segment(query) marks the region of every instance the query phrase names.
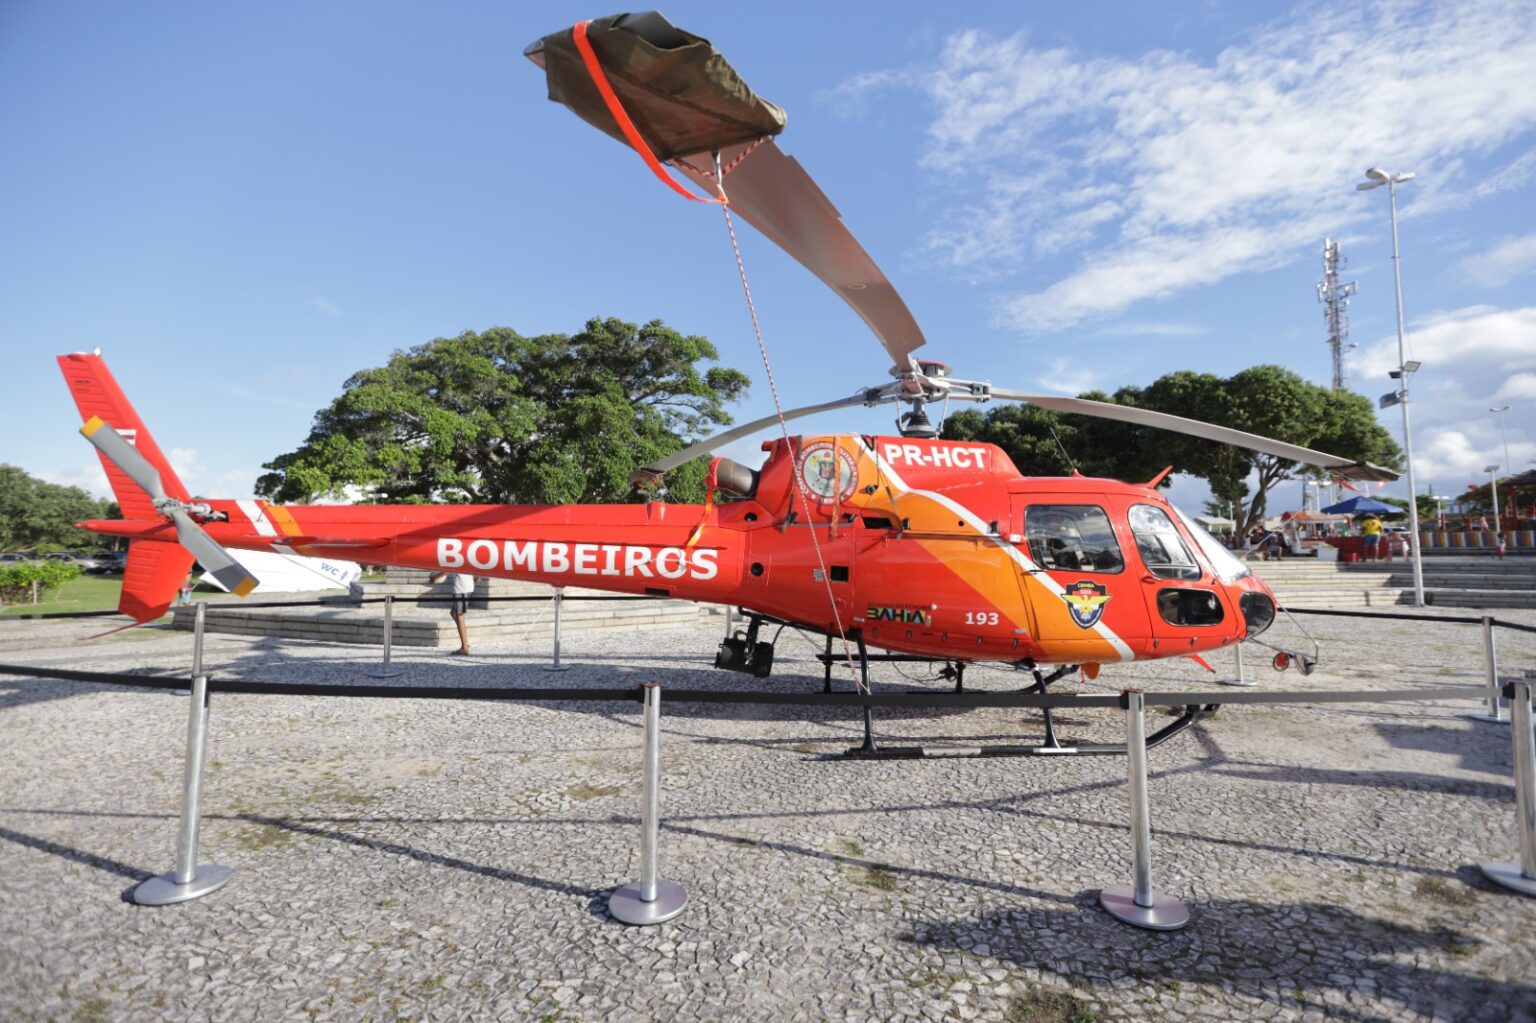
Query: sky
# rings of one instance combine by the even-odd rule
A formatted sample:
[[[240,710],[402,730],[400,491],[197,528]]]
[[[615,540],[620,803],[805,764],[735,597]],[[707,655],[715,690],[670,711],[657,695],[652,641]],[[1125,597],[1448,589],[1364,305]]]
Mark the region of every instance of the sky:
[[[671,21],[713,41],[754,89],[789,112],[779,145],[806,167],[910,305],[929,342],[918,354],[1003,388],[1061,393],[1144,384],[1179,368],[1222,374],[1274,362],[1326,386],[1332,370],[1317,285],[1324,239],[1338,239],[1358,292],[1349,305],[1352,387],[1375,400],[1398,361],[1387,190],[1354,191],[1368,166],[1416,174],[1397,194],[1408,358],[1423,362],[1411,391],[1417,488],[1454,496],[1498,463],[1520,473],[1536,460],[1536,33],[1530,1],[1421,4],[887,3],[667,4]],[[720,211],[673,196],[632,153],[547,100],[542,73],[520,55],[527,43],[608,9],[572,3],[275,2],[258,5],[17,0],[0,6],[0,346],[6,402],[0,461],[105,496],[105,481],[52,357],[97,346],[194,494],[248,497],[264,463],[295,448],[350,374],[385,362],[392,350],[502,324],[525,334],[577,331],[590,316],[655,319],[714,340],[723,360],[754,380],[738,422],[774,411]],[[854,314],[808,273],[747,227],[742,251],[784,407],[817,404],[884,381],[889,359]],[[800,420],[799,431],[893,432],[890,406]],[[1185,476],[1171,496],[1194,512],[1208,493]],[[1387,409],[1380,421],[1401,440],[1401,410]],[[745,461],[758,443],[741,441],[726,452]],[[1295,484],[1269,507],[1296,507]]]

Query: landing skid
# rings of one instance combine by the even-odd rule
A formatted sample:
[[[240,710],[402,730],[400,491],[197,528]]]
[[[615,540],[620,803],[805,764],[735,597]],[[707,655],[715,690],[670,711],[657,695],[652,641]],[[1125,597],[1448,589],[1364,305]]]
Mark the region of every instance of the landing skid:
[[[970,758],[1101,755],[1125,755],[1128,751],[1124,743],[1099,744],[1095,743],[1059,744],[1054,742],[1054,736],[1048,732],[1048,743],[1034,746],[1005,745],[970,747],[885,746],[866,751],[864,747],[853,747],[843,754],[844,759],[875,760],[959,759]],[[1200,719],[1215,712],[1220,704],[1187,705],[1179,718],[1146,737],[1146,747],[1150,748],[1163,742],[1186,729]]]

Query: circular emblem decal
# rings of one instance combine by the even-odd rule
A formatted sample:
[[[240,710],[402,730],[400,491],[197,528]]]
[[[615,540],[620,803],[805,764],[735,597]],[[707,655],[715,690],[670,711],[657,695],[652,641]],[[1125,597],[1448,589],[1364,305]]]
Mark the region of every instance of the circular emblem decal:
[[[854,493],[857,481],[857,469],[853,458],[848,453],[837,448],[831,442],[820,442],[807,446],[800,459],[800,474],[802,482],[809,492],[822,501],[846,500]]]

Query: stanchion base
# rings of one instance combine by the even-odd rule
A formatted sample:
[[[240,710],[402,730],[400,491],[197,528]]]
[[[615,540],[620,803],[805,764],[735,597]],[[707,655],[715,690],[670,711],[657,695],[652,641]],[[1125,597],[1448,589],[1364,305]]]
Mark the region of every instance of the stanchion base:
[[[608,907],[610,915],[624,923],[643,926],[663,923],[676,917],[686,906],[688,899],[686,890],[678,884],[662,880],[657,882],[656,899],[650,902],[643,901],[640,897],[640,886],[638,882],[626,885],[614,890],[610,897]]]
[[[571,665],[557,665],[551,664],[543,667],[542,670],[548,672],[563,672],[571,669]]]
[[[1258,681],[1254,679],[1244,678],[1232,678],[1230,679],[1219,679],[1213,680],[1218,684],[1229,686],[1248,687],[1253,687],[1259,685]]]
[[[403,673],[403,669],[392,667],[381,667],[383,666],[368,670],[367,675],[373,678],[391,678],[399,676]]]
[[[1492,723],[1509,724],[1511,719],[1507,716],[1490,714],[1485,712],[1466,714],[1466,718],[1473,720]]]
[[[214,864],[199,864],[196,868],[194,879],[186,884],[177,884],[174,879],[174,871],[144,881],[131,892],[132,901],[141,905],[156,906],[173,904],[193,900],[209,894],[224,886],[232,878],[233,871],[230,867]]]
[[[1168,931],[1180,929],[1187,925],[1190,919],[1190,912],[1183,902],[1169,896],[1153,893],[1154,906],[1148,907],[1139,906],[1134,899],[1134,890],[1132,886],[1124,885],[1104,888],[1100,891],[1099,902],[1106,911],[1122,922],[1146,929]]]
[[[1536,896],[1536,879],[1524,877],[1519,862],[1507,861],[1480,864],[1480,869],[1487,878],[1505,887],[1529,896]]]

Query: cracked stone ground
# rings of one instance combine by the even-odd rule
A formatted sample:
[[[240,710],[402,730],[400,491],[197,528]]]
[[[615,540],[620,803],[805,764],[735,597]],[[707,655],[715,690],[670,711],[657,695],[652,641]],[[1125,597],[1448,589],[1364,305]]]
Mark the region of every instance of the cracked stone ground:
[[[0,675],[0,1020],[1111,1020],[1536,1020],[1536,901],[1494,889],[1474,865],[1518,855],[1508,727],[1467,721],[1473,701],[1229,708],[1149,753],[1155,885],[1192,906],[1192,925],[1171,935],[1131,930],[1096,907],[1097,888],[1130,881],[1123,757],[862,763],[836,758],[860,734],[856,716],[834,708],[664,704],[662,875],[686,886],[691,904],[674,923],[637,930],[606,916],[606,893],[638,875],[639,713],[635,704],[524,704],[217,695],[213,697],[201,858],[235,868],[231,884],[197,903],[139,908],[122,897],[136,882],[172,867],[179,809],[185,697]],[[403,684],[705,687],[810,692],[820,687],[813,644],[785,632],[773,678],[762,681],[709,668],[720,625],[661,632],[566,637],[567,674],[545,674],[547,649],[490,645],[473,660],[402,650]],[[1247,663],[1266,691],[1409,688],[1482,681],[1478,627],[1311,617],[1325,656],[1313,677],[1273,673],[1254,650]],[[156,629],[85,643],[99,623],[0,623],[0,661],[100,670],[187,670],[190,636]],[[366,682],[376,650],[211,635],[206,659],[215,675],[278,681]],[[881,712],[881,735],[961,745],[1038,739],[1038,717],[1015,710]],[[1225,691],[1189,660],[1108,667],[1093,688]],[[1124,734],[1119,714],[1082,710],[1057,718],[1064,737],[1110,741]],[[1536,667],[1536,636],[1503,633],[1503,670]],[[1004,691],[1026,680],[1008,671],[972,669],[967,687]],[[945,683],[880,666],[878,688],[943,687]],[[1499,612],[1509,620],[1536,625],[1533,612]]]

